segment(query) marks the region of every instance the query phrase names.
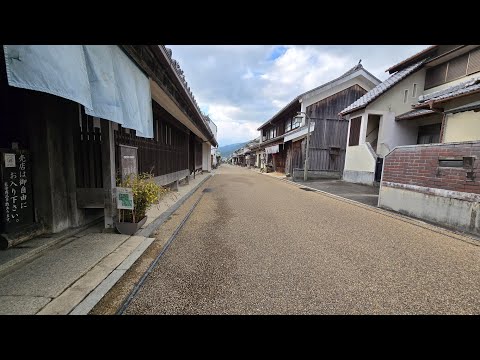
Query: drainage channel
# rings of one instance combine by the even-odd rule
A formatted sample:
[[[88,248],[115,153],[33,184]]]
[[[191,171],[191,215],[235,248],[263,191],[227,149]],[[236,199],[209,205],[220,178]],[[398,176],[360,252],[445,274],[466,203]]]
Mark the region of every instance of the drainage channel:
[[[180,224],[177,227],[170,237],[161,251],[149,267],[142,276],[120,308],[117,310],[116,315],[123,315],[123,314],[145,282],[148,276],[155,268],[159,261],[170,245],[176,237],[187,221],[202,198],[204,194],[212,191],[212,188],[206,188],[202,190],[202,193],[198,199],[194,204]]]

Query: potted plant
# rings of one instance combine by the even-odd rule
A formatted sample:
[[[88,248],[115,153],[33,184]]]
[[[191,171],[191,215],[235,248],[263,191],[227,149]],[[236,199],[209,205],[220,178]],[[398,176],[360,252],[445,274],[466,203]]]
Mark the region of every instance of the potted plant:
[[[167,189],[155,183],[151,174],[145,173],[136,175],[132,174],[122,179],[117,179],[117,186],[120,187],[132,189],[134,206],[133,210],[123,209],[119,209],[118,218],[115,224],[116,228],[120,233],[128,235],[133,235],[143,226],[147,219],[147,215],[146,214],[152,205],[158,203],[161,198],[167,193]]]

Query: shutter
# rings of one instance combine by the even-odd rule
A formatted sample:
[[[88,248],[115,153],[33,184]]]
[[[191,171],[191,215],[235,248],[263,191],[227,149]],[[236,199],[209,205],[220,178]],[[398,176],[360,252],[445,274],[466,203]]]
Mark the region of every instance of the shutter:
[[[431,68],[427,70],[426,74],[425,83],[425,89],[428,89],[442,84],[445,83],[445,78],[447,66],[448,63],[444,63],[437,66]]]
[[[447,83],[448,82],[457,79],[466,75],[466,71],[467,67],[469,53],[463,55],[453,59],[449,61],[448,70],[446,78]]]
[[[469,75],[480,71],[480,48],[478,48],[470,52],[470,56],[467,71],[467,75]]]
[[[360,129],[361,123],[361,116],[350,120],[350,125],[349,146],[355,146],[359,144]]]

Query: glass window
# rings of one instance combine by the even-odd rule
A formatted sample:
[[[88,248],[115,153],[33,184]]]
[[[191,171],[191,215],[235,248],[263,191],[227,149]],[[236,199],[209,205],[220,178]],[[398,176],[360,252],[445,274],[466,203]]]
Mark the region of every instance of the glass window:
[[[292,129],[294,129],[300,127],[301,123],[301,118],[295,118],[292,125]]]
[[[285,132],[287,132],[291,130],[292,128],[292,121],[291,119],[287,119],[285,123]]]

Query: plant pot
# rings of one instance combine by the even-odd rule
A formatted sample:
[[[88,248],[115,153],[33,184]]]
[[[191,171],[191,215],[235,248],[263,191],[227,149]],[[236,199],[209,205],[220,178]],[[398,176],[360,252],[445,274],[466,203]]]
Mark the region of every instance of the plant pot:
[[[134,235],[145,223],[147,219],[146,215],[141,221],[137,223],[127,222],[115,222],[115,226],[118,232],[122,234],[129,235]]]

